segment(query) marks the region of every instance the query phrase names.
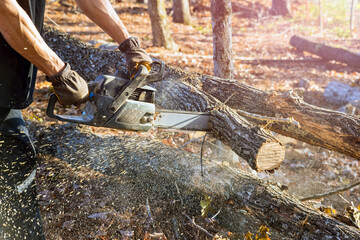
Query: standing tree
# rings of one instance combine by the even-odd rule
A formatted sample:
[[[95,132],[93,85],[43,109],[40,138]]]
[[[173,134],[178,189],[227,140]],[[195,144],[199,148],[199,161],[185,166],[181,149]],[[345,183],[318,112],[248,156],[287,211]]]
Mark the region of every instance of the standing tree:
[[[351,3],[350,19],[350,30],[352,36],[354,28],[355,10],[357,1],[357,0],[352,0]]]
[[[290,5],[290,1],[288,0],[272,0],[272,7],[270,11],[271,14],[274,15],[279,15],[284,16],[291,17],[291,13],[290,9],[291,9]]]
[[[319,24],[320,30],[322,33],[323,29],[323,25],[322,10],[322,3],[321,1],[323,0],[319,0],[318,5],[319,3]]]
[[[211,15],[212,19],[213,41],[213,55],[214,71],[214,75],[221,78],[229,79],[233,79],[233,71],[234,69],[233,64],[232,39],[232,34],[231,17],[232,11],[231,0],[211,0]],[[225,160],[232,159],[234,158],[232,152],[229,148],[224,146],[221,141],[217,141],[217,145],[219,148],[218,154]]]
[[[214,71],[214,75],[221,78],[232,79],[233,77],[233,69],[234,71],[233,62],[232,43],[231,36],[232,38],[231,28],[231,15],[232,13],[231,0],[211,0],[211,13],[212,19],[213,41],[213,53]]]
[[[191,18],[189,5],[189,1],[187,0],[173,0],[173,21],[177,23],[190,24],[191,22]]]
[[[173,40],[170,34],[170,31],[168,25],[167,16],[164,4],[164,0],[149,0],[148,2],[148,6],[151,23],[153,36],[153,42],[154,46],[165,47],[166,49],[173,50],[177,49],[177,46]]]

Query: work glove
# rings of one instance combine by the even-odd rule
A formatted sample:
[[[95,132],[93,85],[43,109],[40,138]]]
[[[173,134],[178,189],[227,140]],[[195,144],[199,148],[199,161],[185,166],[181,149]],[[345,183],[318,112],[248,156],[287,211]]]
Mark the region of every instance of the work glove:
[[[152,60],[148,54],[140,47],[140,42],[138,38],[136,37],[131,37],[127,39],[118,47],[120,51],[125,54],[125,57],[130,77],[133,77],[136,73],[140,64],[146,66],[149,71],[151,70],[151,66]]]
[[[73,104],[76,105],[87,101],[89,93],[88,87],[86,82],[77,72],[73,71],[67,62],[65,67],[62,71],[55,75],[51,77],[47,77],[47,80],[51,82],[53,86],[55,94],[58,98],[59,102],[63,105],[69,105]]]

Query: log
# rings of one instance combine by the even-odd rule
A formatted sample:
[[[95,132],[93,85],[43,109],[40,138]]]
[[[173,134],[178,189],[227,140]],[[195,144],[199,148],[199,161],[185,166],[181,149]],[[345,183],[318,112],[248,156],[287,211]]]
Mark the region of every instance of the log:
[[[247,85],[234,80],[221,81],[210,76],[200,76],[202,86],[202,90],[222,101],[226,101],[233,93],[235,95],[227,101],[227,105],[237,110],[240,115],[251,121],[257,122],[259,124],[268,124],[267,127],[272,131],[307,143],[313,145],[318,146],[350,156],[360,161],[360,120],[358,117],[339,112],[317,107],[306,103],[292,91],[281,93],[268,93],[259,90]],[[295,124],[285,119],[294,118],[298,124]]]
[[[360,160],[360,119],[346,114],[317,107],[307,104],[293,92],[277,93],[269,93],[252,87],[235,80],[222,79],[190,72],[186,72],[179,69],[167,66],[165,73],[164,80],[156,85],[158,92],[156,100],[159,106],[170,109],[198,110],[203,111],[200,101],[196,100],[198,91],[227,105],[248,121],[265,126],[272,131],[288,136],[313,145],[336,151]],[[63,33],[46,28],[44,37],[50,47],[56,51],[62,59],[69,61],[80,74],[87,80],[94,80],[100,73],[113,74],[115,69],[126,70],[124,60],[118,52],[96,49],[85,45]],[[189,92],[183,97],[175,94],[174,86],[182,86],[189,89],[197,89],[197,92]],[[187,103],[187,97],[194,100]],[[166,97],[174,93],[174,97]],[[290,120],[295,118],[296,122]]]
[[[191,85],[179,82],[171,84],[171,94],[168,94],[169,91],[161,91],[162,93],[155,101],[168,103],[166,109],[175,109],[189,111],[211,112],[211,127],[210,131],[217,137],[232,148],[234,152],[247,161],[252,168],[257,171],[272,170],[279,167],[284,159],[284,148],[281,142],[274,137],[269,131],[260,128],[249,122],[226,106],[223,106],[224,111],[211,111],[214,109],[223,105],[220,101],[210,95],[203,93]],[[82,64],[87,63],[91,66],[96,66],[91,63],[95,56],[100,57],[98,59],[101,70],[103,65],[110,66],[106,50],[97,55],[100,49],[88,48],[79,44],[78,48],[63,46],[59,49],[70,49],[70,52],[58,50],[60,57],[66,61],[70,62],[74,69],[81,69],[77,71],[84,76],[82,65],[75,61],[74,57],[82,60]],[[118,52],[112,52],[112,59],[121,59]],[[61,44],[60,39],[56,39],[57,48]],[[118,66],[119,70],[125,66]],[[84,55],[89,57],[84,60]],[[85,75],[86,80],[90,78]],[[104,72],[110,74],[107,70]],[[161,88],[158,87],[159,93]],[[224,123],[228,123],[226,126]]]
[[[293,35],[290,40],[290,45],[291,45],[299,50],[308,52],[319,56],[324,59],[329,61],[333,60],[341,62],[351,66],[359,68],[360,66],[360,55],[341,48],[337,48],[318,43],[310,41],[296,35]]]
[[[184,211],[191,216],[200,215],[199,201],[204,194],[210,196],[212,200],[211,206],[218,214],[215,218],[221,226],[232,232],[245,233],[252,230],[254,225],[262,223],[271,227],[272,239],[360,239],[360,230],[342,223],[326,214],[305,205],[285,192],[278,184],[262,180],[252,174],[217,163],[211,159],[205,160],[204,177],[200,177],[199,156],[182,150],[169,147],[159,142],[142,137],[126,136],[98,135],[91,133],[88,128],[80,128],[72,124],[52,126],[45,126],[38,123],[31,123],[29,127],[34,136],[37,149],[39,153],[56,157],[71,164],[75,170],[85,166],[108,176],[113,176],[115,188],[107,186],[120,193],[117,200],[113,205],[115,211],[121,211],[125,205],[130,209],[148,201],[151,206],[158,206],[164,214],[163,218],[155,215],[156,219],[164,219],[163,224],[173,217],[179,219]],[[169,233],[170,239],[174,239],[173,233]],[[66,208],[61,211],[72,211]],[[166,206],[171,203],[171,207]]]

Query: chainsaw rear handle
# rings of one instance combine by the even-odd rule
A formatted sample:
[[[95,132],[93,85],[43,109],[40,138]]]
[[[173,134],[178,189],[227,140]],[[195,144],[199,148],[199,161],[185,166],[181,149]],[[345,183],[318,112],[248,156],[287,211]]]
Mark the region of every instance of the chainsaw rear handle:
[[[152,68],[155,66],[153,65],[157,65],[159,66],[159,70],[154,73],[151,72],[147,77],[143,84],[143,85],[147,85],[155,82],[162,81],[164,77],[165,63],[162,61],[158,59],[152,58],[153,62],[152,64]]]
[[[93,116],[83,115],[76,115],[72,116],[68,115],[59,115],[54,113],[55,106],[58,101],[58,97],[54,94],[51,94],[46,112],[49,117],[52,118],[58,119],[58,120],[67,122],[83,124],[88,125],[93,125]]]

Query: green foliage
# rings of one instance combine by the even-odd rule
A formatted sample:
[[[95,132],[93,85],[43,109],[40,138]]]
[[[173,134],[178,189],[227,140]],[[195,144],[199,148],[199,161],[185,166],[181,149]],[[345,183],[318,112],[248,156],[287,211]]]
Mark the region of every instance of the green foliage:
[[[351,32],[349,28],[338,27],[334,27],[334,28],[330,30],[330,32],[337,36],[339,38],[343,39],[350,38],[351,36]]]
[[[199,25],[192,24],[192,27],[203,34],[211,33],[212,31],[212,26],[213,25],[209,24],[204,27]]]
[[[350,33],[349,28],[350,18],[351,0],[322,0],[322,16],[324,28],[324,31],[334,34],[341,38],[345,38],[350,37]],[[309,26],[309,28],[304,29],[306,33],[313,32],[308,29],[312,27],[318,31],[319,13],[319,9],[318,0],[314,1],[309,1],[309,9],[308,14],[309,18],[307,23]],[[306,22],[306,5],[304,0],[304,3],[298,6],[296,11],[293,14],[293,22]],[[356,9],[360,10],[360,2],[359,0]],[[357,11],[357,15],[359,14]]]
[[[210,212],[211,208],[211,204],[212,200],[210,196],[206,195],[204,195],[204,199],[200,201],[201,211],[201,216],[203,217],[207,217],[209,212]]]

